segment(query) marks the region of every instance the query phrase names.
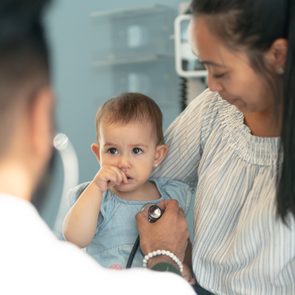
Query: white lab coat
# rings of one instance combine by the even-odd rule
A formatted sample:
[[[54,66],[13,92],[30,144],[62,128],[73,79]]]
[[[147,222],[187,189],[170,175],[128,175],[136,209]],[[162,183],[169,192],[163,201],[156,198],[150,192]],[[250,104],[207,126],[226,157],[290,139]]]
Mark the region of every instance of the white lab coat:
[[[101,267],[83,252],[73,245],[57,240],[33,206],[28,202],[16,197],[0,193],[0,295],[21,294],[39,295],[48,294],[77,294],[81,295],[96,294],[194,294],[193,290],[181,277],[171,273],[163,273],[141,269],[135,269],[122,271],[105,269]]]

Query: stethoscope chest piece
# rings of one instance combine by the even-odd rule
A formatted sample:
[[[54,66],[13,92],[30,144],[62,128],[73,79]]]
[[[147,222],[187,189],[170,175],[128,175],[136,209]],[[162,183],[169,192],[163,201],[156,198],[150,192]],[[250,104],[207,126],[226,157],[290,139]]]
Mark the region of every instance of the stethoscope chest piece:
[[[151,224],[152,223],[156,221],[162,216],[163,212],[163,211],[159,206],[155,205],[151,205],[148,210],[148,220]]]

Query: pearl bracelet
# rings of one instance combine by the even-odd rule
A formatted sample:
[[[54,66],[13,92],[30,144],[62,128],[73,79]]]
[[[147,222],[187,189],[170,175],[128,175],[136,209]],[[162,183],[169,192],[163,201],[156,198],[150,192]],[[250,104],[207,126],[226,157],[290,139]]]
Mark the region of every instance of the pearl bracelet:
[[[179,258],[173,253],[171,251],[165,250],[156,250],[151,252],[150,252],[144,256],[143,261],[143,267],[147,267],[147,264],[149,260],[150,259],[157,256],[164,255],[170,257],[178,266],[181,274],[182,272],[183,274],[183,265]]]

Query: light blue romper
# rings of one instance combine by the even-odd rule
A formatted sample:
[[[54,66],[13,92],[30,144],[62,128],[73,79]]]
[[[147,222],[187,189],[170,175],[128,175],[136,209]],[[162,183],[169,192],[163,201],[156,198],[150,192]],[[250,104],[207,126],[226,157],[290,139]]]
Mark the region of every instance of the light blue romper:
[[[161,195],[160,199],[148,201],[136,201],[124,200],[117,196],[109,190],[104,193],[99,216],[95,235],[92,241],[86,248],[86,252],[89,254],[101,265],[108,268],[121,269],[125,268],[134,243],[138,235],[135,219],[136,214],[139,212],[143,205],[150,203],[157,203],[161,200],[176,199],[187,215],[192,196],[192,192],[190,187],[182,182],[165,178],[159,178],[157,179],[150,179],[157,187]],[[90,182],[79,184],[72,192],[70,203],[71,207]],[[133,259],[132,267],[141,267],[143,257],[139,249]]]

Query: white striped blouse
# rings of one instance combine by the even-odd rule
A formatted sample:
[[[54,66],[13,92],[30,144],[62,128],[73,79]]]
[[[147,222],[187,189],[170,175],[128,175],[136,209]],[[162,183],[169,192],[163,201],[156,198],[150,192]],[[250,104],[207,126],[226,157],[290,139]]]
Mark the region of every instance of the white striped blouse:
[[[186,182],[196,189],[194,215],[193,268],[197,279],[202,287],[216,294],[231,295],[245,294],[266,295],[295,295],[295,219],[289,215],[287,219],[289,223],[288,227],[276,216],[275,191],[279,138],[264,138],[253,136],[244,122],[242,113],[222,99],[218,94],[207,90],[199,96],[193,100],[184,112],[171,124],[166,133],[166,142],[169,146],[169,154],[154,175],[174,178]]]

